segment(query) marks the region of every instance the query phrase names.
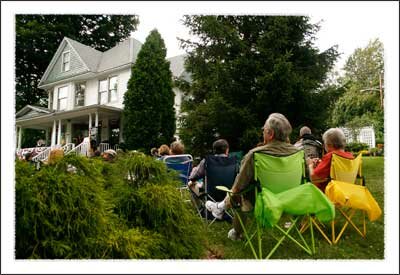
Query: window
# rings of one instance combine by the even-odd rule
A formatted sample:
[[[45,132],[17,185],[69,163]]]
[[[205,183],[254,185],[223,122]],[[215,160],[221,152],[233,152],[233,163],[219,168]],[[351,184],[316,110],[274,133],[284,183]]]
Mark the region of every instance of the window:
[[[58,90],[58,110],[65,110],[67,107],[68,88],[68,87],[69,86],[64,86],[66,87],[60,87]]]
[[[109,78],[109,85],[110,97],[110,101],[113,102],[118,100],[117,87],[117,78],[116,76]]]
[[[79,83],[75,85],[75,106],[84,106],[85,89],[86,85],[85,83]]]
[[[113,77],[99,81],[99,104],[105,104],[109,102],[113,102],[118,101],[118,91],[117,93],[118,83],[117,76],[113,76]]]
[[[108,93],[107,84],[108,82],[106,78],[105,80],[101,80],[99,83],[99,104],[104,104],[108,102]]]
[[[62,57],[62,71],[65,72],[70,70],[70,53],[68,50],[67,52],[63,52]]]

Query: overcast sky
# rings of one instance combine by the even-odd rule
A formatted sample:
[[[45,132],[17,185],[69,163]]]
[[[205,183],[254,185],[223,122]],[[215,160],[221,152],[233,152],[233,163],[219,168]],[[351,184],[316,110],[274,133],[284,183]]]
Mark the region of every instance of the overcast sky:
[[[338,4],[328,7],[329,3],[326,4],[326,8],[308,9],[299,9],[300,12],[283,12],[283,14],[300,14],[309,15],[312,23],[320,22],[321,28],[317,35],[316,46],[322,51],[336,44],[341,55],[336,64],[336,69],[342,68],[347,57],[353,53],[356,48],[361,47],[365,47],[371,39],[378,38],[383,42],[388,42],[385,35],[392,24],[394,24],[392,17],[388,15],[389,8],[382,6],[357,5],[353,5],[345,8],[343,2]],[[185,13],[175,10],[155,16],[153,10],[139,12],[139,17],[140,23],[137,30],[131,35],[143,43],[151,30],[157,28],[161,34],[166,44],[167,50],[167,58],[184,53],[184,50],[179,48],[179,44],[176,37],[185,38],[190,38],[189,30],[183,25],[181,21]],[[269,14],[268,10],[259,10],[256,14]],[[216,13],[209,10],[212,15]],[[220,13],[225,13],[223,9]],[[247,14],[253,14],[255,13],[244,13]]]

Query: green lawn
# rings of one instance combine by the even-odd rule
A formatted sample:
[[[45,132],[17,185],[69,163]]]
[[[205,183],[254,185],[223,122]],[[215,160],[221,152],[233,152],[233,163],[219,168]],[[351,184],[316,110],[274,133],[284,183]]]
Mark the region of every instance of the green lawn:
[[[384,259],[384,214],[376,221],[372,222],[367,221],[367,235],[364,240],[354,229],[348,227],[338,244],[334,245],[329,245],[323,238],[319,232],[315,230],[316,248],[316,255],[310,256],[292,244],[289,240],[285,240],[272,257],[274,259]],[[227,238],[227,233],[231,227],[231,224],[224,222],[215,222],[208,230],[208,257],[223,259],[253,259],[253,254],[248,246],[244,246],[244,242],[240,241],[234,242]],[[378,203],[384,213],[384,161],[383,157],[363,157],[363,174],[366,180],[366,185]],[[263,255],[267,255],[267,250],[271,249],[273,240],[270,234],[263,234],[264,248]],[[357,223],[361,218],[357,216],[354,220]]]

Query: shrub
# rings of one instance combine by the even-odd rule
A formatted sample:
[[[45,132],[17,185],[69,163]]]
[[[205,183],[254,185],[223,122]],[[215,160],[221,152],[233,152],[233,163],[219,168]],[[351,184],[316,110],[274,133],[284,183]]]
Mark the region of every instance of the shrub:
[[[198,258],[204,254],[205,236],[204,228],[200,219],[196,214],[192,206],[185,203],[176,187],[181,184],[172,176],[176,174],[167,171],[165,164],[141,153],[131,153],[126,155],[126,159],[121,159],[121,164],[128,172],[130,176],[125,185],[116,187],[119,189],[113,193],[119,194],[119,200],[116,205],[115,211],[121,218],[125,220],[130,227],[139,227],[162,234],[163,241],[160,247],[160,253],[159,258],[170,258],[174,259],[183,258]]]
[[[348,143],[345,148],[346,151],[352,152],[356,153],[361,151],[364,150],[368,150],[369,147],[368,144],[364,143],[354,142],[350,143]]]
[[[69,155],[52,165],[43,166],[40,171],[35,171],[33,167],[24,162],[16,160],[16,258],[42,258],[47,259],[64,258],[112,258],[116,256],[120,258],[147,258],[156,253],[161,242],[161,235],[142,229],[134,228],[128,229],[112,211],[110,196],[103,187],[104,181],[98,166],[99,162],[76,156]],[[74,172],[67,172],[71,166],[75,166]]]

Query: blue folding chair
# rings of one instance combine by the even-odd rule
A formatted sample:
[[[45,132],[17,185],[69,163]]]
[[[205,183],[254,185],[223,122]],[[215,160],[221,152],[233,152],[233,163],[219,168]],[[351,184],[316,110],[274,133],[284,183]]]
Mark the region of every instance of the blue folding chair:
[[[188,187],[187,183],[188,185],[189,178],[192,168],[193,161],[193,157],[189,154],[184,154],[180,155],[169,155],[164,157],[163,160],[166,164],[169,169],[172,169],[179,172],[179,179],[181,180],[182,184],[180,188],[179,189],[182,196],[182,191],[186,189],[187,191]]]

